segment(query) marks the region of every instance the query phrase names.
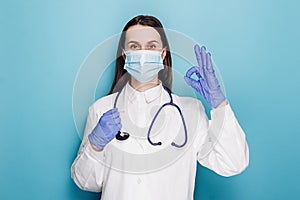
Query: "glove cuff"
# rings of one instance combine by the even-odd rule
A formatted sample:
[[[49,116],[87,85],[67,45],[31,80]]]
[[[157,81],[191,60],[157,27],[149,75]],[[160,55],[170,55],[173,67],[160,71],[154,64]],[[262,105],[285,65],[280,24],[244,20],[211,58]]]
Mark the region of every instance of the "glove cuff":
[[[98,148],[98,149],[102,150],[106,144],[102,144],[105,143],[99,139],[95,134],[94,131],[92,133],[88,135],[88,138],[91,143],[92,144]]]
[[[217,96],[213,97],[213,101],[211,103],[211,107],[214,108],[218,107],[222,102],[226,100],[226,98],[221,91]]]

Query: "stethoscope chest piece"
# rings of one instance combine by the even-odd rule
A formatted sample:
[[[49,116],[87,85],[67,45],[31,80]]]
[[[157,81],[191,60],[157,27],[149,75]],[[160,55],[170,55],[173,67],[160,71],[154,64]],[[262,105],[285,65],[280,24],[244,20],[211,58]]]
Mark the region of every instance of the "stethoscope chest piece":
[[[120,132],[120,130],[116,136],[116,139],[120,141],[127,140],[129,137],[130,136],[129,133],[125,132]]]

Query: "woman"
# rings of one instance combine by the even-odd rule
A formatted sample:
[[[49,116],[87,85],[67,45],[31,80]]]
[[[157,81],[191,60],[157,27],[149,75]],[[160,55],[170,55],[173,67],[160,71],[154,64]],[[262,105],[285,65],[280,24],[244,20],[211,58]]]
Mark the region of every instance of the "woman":
[[[193,196],[197,162],[223,176],[231,176],[241,173],[248,165],[249,156],[248,147],[243,130],[242,130],[221,90],[212,65],[211,56],[204,47],[195,46],[195,50],[198,66],[189,69],[184,78],[186,83],[202,95],[209,105],[213,108],[211,112],[212,120],[208,120],[201,102],[196,99],[187,97],[180,97],[171,93],[172,80],[171,61],[171,56],[167,39],[161,23],[153,16],[137,16],[128,22],[124,28],[120,39],[118,48],[114,81],[109,95],[99,99],[90,107],[83,140],[77,156],[72,166],[72,177],[77,185],[84,190],[98,192],[102,191],[102,200],[117,200],[153,199],[192,200]],[[198,76],[197,80],[190,77],[194,74]]]

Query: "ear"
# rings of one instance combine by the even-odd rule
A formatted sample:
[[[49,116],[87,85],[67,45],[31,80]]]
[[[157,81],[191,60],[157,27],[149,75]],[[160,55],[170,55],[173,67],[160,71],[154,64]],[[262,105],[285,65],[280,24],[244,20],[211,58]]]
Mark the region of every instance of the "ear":
[[[165,58],[167,53],[167,49],[165,48],[163,48],[162,55],[161,54],[163,61]]]
[[[122,56],[125,61],[126,57],[124,50],[122,50]]]

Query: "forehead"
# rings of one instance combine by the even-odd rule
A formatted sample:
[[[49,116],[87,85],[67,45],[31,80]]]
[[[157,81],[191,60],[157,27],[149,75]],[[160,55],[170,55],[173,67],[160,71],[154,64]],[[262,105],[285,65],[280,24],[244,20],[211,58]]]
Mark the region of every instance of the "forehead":
[[[148,26],[138,25],[133,25],[135,26],[131,26],[126,32],[125,43],[132,41],[136,41],[142,43],[148,43],[146,42],[151,41],[155,40],[161,43],[161,39],[159,33],[153,28]]]

